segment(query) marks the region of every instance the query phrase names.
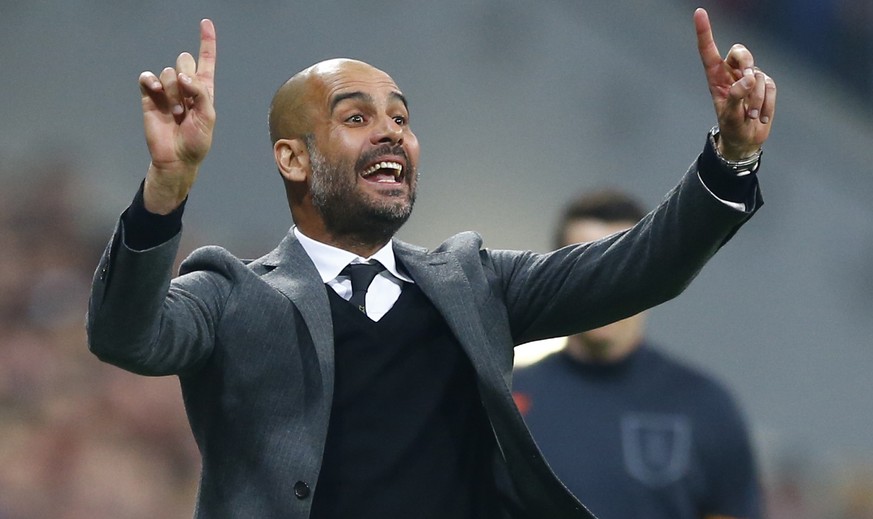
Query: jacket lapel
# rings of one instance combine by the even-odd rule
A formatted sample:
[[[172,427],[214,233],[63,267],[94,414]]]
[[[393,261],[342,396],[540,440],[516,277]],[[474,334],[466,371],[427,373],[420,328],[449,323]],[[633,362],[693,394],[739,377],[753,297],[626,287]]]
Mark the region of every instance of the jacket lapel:
[[[290,300],[300,313],[312,339],[318,357],[319,367],[326,390],[332,393],[334,374],[334,341],[330,305],[324,284],[317,270],[303,248],[290,231],[275,250],[249,265],[255,270],[262,269],[268,271],[261,276],[263,280]]]
[[[489,354],[489,350],[486,346],[488,340],[474,304],[474,297],[472,288],[458,260],[452,254],[443,252],[427,252],[423,249],[395,240],[394,245],[395,253],[403,266],[422,291],[439,311],[458,340],[480,377],[486,379],[499,375],[499,369]]]

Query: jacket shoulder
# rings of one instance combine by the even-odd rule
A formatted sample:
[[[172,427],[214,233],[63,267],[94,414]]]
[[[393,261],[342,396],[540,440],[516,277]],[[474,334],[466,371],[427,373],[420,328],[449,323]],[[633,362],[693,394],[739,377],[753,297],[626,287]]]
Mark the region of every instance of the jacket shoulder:
[[[217,271],[224,272],[228,274],[238,273],[244,270],[248,270],[246,266],[248,262],[237,257],[223,247],[211,245],[198,248],[191,253],[188,257],[183,260],[180,266],[179,274],[183,275],[198,271]]]
[[[409,252],[423,254],[435,254],[468,251],[479,251],[482,247],[483,241],[480,235],[473,231],[466,231],[453,235],[444,241],[432,250],[400,240],[395,239],[394,243],[396,247],[403,249]]]

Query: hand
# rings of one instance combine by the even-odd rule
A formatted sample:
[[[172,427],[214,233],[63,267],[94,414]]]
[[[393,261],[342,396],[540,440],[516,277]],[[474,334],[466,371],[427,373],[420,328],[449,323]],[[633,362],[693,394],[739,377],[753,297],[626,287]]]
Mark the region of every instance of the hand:
[[[144,200],[146,209],[153,213],[166,214],[177,208],[184,200],[195,180],[199,167],[210,148],[215,120],[214,99],[214,75],[216,55],[216,38],[214,24],[205,18],[200,24],[200,47],[197,63],[191,54],[184,52],[177,57],[175,69],[171,67],[165,68],[158,77],[148,70],[139,76],[146,141],[152,161],[144,185]]]
[[[699,8],[693,13],[700,55],[713,101],[720,131],[718,145],[720,154],[728,160],[740,160],[754,155],[768,138],[774,116],[776,97],[776,83],[755,65],[753,57],[746,47],[740,44],[733,45],[725,58],[721,57],[714,40],[708,15],[704,9]]]

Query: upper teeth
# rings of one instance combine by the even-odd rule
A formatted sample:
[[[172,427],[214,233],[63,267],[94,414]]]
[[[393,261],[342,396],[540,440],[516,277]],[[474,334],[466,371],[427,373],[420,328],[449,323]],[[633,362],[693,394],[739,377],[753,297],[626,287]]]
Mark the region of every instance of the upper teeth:
[[[363,176],[367,176],[372,174],[381,169],[390,169],[394,170],[394,176],[398,178],[401,173],[402,169],[402,165],[396,162],[385,161],[373,165],[369,168],[363,172]]]

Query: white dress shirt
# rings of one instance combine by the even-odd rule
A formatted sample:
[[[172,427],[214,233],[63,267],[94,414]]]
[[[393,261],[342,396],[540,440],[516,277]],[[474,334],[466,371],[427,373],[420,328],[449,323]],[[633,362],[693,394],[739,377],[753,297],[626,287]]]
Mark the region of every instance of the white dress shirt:
[[[394,254],[392,241],[368,258],[364,258],[355,254],[317,241],[305,235],[295,226],[293,232],[316,267],[324,283],[331,287],[339,296],[346,300],[350,300],[352,293],[351,281],[349,276],[339,274],[349,263],[362,263],[372,260],[379,261],[385,268],[372,282],[367,292],[365,305],[368,317],[377,322],[393,307],[400,295],[403,282],[414,283],[412,279],[399,271]]]

